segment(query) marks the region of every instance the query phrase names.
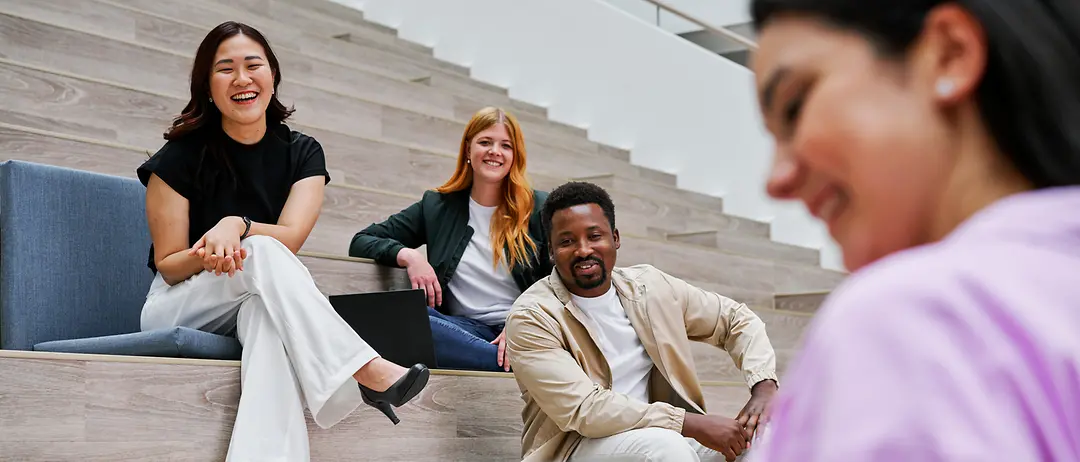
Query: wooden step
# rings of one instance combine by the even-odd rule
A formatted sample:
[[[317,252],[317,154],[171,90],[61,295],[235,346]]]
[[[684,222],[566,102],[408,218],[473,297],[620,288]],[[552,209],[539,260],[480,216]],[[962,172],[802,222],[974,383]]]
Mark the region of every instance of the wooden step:
[[[5,124],[0,130],[0,143],[10,154],[11,158],[81,169],[134,178],[135,168],[147,158],[151,152],[119,144],[112,144],[74,137],[62,137],[53,132]],[[324,208],[324,216],[309,242],[309,246],[323,245],[317,250],[344,253],[352,234],[373,222],[377,222],[411,204],[423,190],[419,182],[414,192],[408,194],[374,190],[370,194],[351,186],[338,186],[339,179],[331,183],[326,195],[327,204]],[[656,215],[647,216],[621,210],[620,215],[624,229],[632,230],[644,228],[655,220]],[[415,163],[397,172],[387,172],[386,176],[401,177],[403,173],[423,171],[427,165]],[[332,175],[337,175],[338,160],[333,157],[327,157]],[[321,245],[323,230],[334,230],[331,241]],[[328,220],[337,220],[348,225],[347,229],[334,229]],[[754,300],[771,299],[771,293],[754,293]],[[7,118],[7,113],[0,111],[0,122]],[[616,200],[620,205],[624,203],[616,194]],[[41,123],[45,127],[57,124]]]
[[[633,190],[642,195],[649,197],[663,198],[666,202],[681,203],[707,210],[723,211],[723,198],[676,188],[670,188],[636,180],[630,180],[609,174],[604,175],[575,177],[574,180],[586,181],[599,185],[607,189]]]
[[[833,283],[832,272],[818,268],[807,267],[805,274],[790,274],[800,270],[797,266],[732,255],[663,243],[626,234],[620,255],[622,264],[650,263],[686,279],[712,281],[733,289],[724,292],[737,299],[766,300],[776,291],[777,280],[810,290],[833,288],[820,284]],[[354,233],[373,222],[379,221],[414,202],[419,195],[392,194],[337,186],[327,188],[323,213],[304,249],[346,256],[349,241]],[[149,154],[120,146],[110,147],[40,135],[10,128],[0,130],[0,139],[11,146],[8,150],[13,158],[30,161],[81,168],[133,178],[135,168]],[[103,161],[100,168],[87,163],[93,153]],[[69,153],[81,153],[75,157]]]
[[[453,73],[446,74],[436,73],[429,76],[417,77],[414,73],[398,79],[412,82],[421,80],[434,87],[452,92],[457,101],[454,113],[458,119],[467,119],[480,108],[494,104],[502,105],[515,112],[522,122],[547,125],[559,131],[580,137],[586,137],[586,130],[549,120],[545,108],[505,97],[505,90],[487,85]],[[353,43],[360,42],[370,45],[369,38],[383,43],[383,37],[393,37],[394,43],[405,44],[405,48],[423,50],[423,55],[430,55],[430,50],[407,41],[396,38],[396,32],[378,24],[357,20],[362,17],[362,12],[331,1],[309,3],[302,0],[285,0],[294,5],[302,5],[306,16],[317,15],[322,19],[330,18],[339,23],[347,17],[351,32],[333,35],[335,39]],[[108,4],[127,7],[150,14],[160,14],[160,20],[169,21],[174,18],[184,21],[188,28],[194,28],[195,32],[188,32],[196,44],[208,28],[229,17],[220,15],[207,19],[205,11],[194,10],[189,2],[162,2],[155,0],[100,0]],[[289,41],[276,41],[275,49],[285,49],[294,55],[285,60],[285,53],[279,52],[284,63],[290,60],[310,60],[309,55],[316,56],[325,64],[342,63],[339,67],[354,66],[355,61],[344,62],[337,54],[314,54],[310,51],[298,55],[286,47],[305,38],[288,34]],[[599,145],[599,153],[629,163],[629,152],[623,149],[603,145]],[[652,180],[664,184],[675,185],[673,174],[649,170],[645,175]],[[404,58],[412,59],[415,55],[398,47],[387,51],[401,51]],[[350,76],[333,81],[353,81],[356,77]],[[194,49],[194,45],[189,41],[183,50]],[[356,26],[367,31],[356,36]],[[174,24],[167,29],[176,29],[178,25]],[[283,26],[272,21],[271,26]],[[334,75],[325,71],[319,75]],[[211,8],[221,6],[215,3]],[[160,45],[173,43],[166,41]]]
[[[209,26],[205,29],[142,13],[107,3],[81,2],[68,9],[57,3],[43,2],[27,2],[23,0],[2,0],[0,10],[19,16],[61,27],[126,41],[170,51],[169,55],[179,58],[184,66],[190,66],[190,59]],[[295,81],[330,90],[446,117],[454,117],[455,98],[440,90],[402,80],[384,77],[343,65],[312,59],[306,54],[287,47],[278,47],[286,81]],[[188,72],[173,75],[181,79],[183,86],[171,85],[168,94],[183,96]]]
[[[322,2],[311,2],[303,0],[298,0],[291,3],[304,6],[308,12],[318,12],[348,26],[345,33],[328,32],[321,27],[315,31],[324,37],[328,33],[334,38],[361,43],[377,48],[403,55],[412,57],[433,56],[433,49],[398,37],[396,30],[367,20],[362,11],[332,1]],[[467,73],[467,68],[459,67],[457,71]]]
[[[291,2],[268,0],[223,3],[222,1],[200,2],[209,9],[216,9],[226,6],[221,10],[228,13],[245,12],[271,19],[299,31],[304,31],[314,37],[325,39],[348,33],[353,35],[352,43],[377,57],[372,61],[385,59],[407,61],[434,70],[468,76],[470,71],[466,67],[435,59],[431,53],[417,53],[414,48],[402,45],[398,42],[409,43],[403,40],[386,43],[383,39],[389,36],[386,32],[369,29],[362,26],[368,22],[351,23],[341,19],[342,10],[351,9],[339,4],[339,8],[330,8],[334,11],[325,11],[332,2],[323,3],[317,6],[313,4],[297,5]],[[348,18],[355,19],[354,15],[346,14]],[[247,20],[242,17],[240,21]]]
[[[131,89],[120,85],[49,72],[0,59],[0,93],[9,104],[7,109],[0,109],[0,121],[47,130],[56,129],[68,134],[134,145],[153,153],[163,144],[161,133],[184,103],[183,99]],[[362,186],[385,187],[400,192],[418,193],[442,183],[454,167],[456,154],[446,151],[435,151],[410,148],[378,140],[378,134],[362,139],[326,129],[318,129],[298,123],[295,127],[316,137],[325,148],[330,167],[347,175],[341,181]],[[629,213],[656,218],[671,217],[665,225],[670,230],[686,230],[691,221],[725,232],[767,237],[768,229],[766,224],[692,208],[678,203],[662,203],[664,197],[648,198],[612,190],[613,195]],[[611,163],[597,158],[581,158],[556,163],[553,157],[533,154],[530,158],[530,174],[539,189],[550,190],[566,180],[545,175],[544,171],[563,171],[576,167],[578,171],[596,171]],[[652,190],[670,189],[669,199],[678,195],[675,189],[650,183]],[[302,112],[297,112],[297,122],[306,122]],[[619,181],[631,190],[634,182]]]
[[[773,272],[777,270],[776,263],[751,257],[733,255],[653,240],[646,237],[622,233],[622,247],[619,253],[621,265],[648,263],[661,268],[681,278],[710,281],[764,294],[773,294]],[[338,186],[326,187],[324,204],[319,220],[304,248],[313,251],[345,255],[350,241],[354,234],[373,222],[381,221],[391,214],[406,208],[417,200],[419,196],[390,194],[374,190],[362,190]]]
[[[198,0],[209,9],[222,9],[245,20],[259,18],[268,18],[302,31],[348,30],[338,28],[343,26],[331,16],[312,10],[306,6],[300,7],[286,1],[269,0],[257,3],[240,3],[236,9],[223,7],[217,2]],[[555,124],[545,120],[546,123],[536,125],[534,129],[546,135],[550,133],[560,146],[583,152],[593,153],[597,152],[597,144],[584,138],[584,130],[574,128],[559,124]],[[415,63],[437,70],[445,70],[450,64],[431,59],[420,61]],[[534,106],[519,102],[512,105],[522,117],[533,114],[531,110]],[[438,73],[432,74],[451,78],[468,77],[468,72]],[[476,99],[484,105],[490,105],[490,95]],[[394,55],[395,59],[406,59],[413,61],[408,55]],[[471,87],[484,83],[470,79]],[[579,136],[561,137],[555,135],[567,133]],[[464,114],[466,121],[476,109]],[[509,98],[500,98],[500,104],[504,104]],[[504,95],[507,90],[499,88]],[[432,61],[440,63],[433,66]]]
[[[331,295],[384,290],[396,290],[410,288],[405,270],[379,266],[368,260],[354,259],[305,251],[301,255],[301,259],[308,268],[323,294]],[[768,308],[749,302],[725,287],[715,283],[687,280],[692,285],[721,294],[748,304],[766,325],[766,329],[777,356],[778,373],[784,372],[798,349],[805,330],[811,321],[810,314]],[[692,348],[697,375],[700,380],[738,382],[745,379],[726,352],[713,346],[694,342]]]
[[[6,460],[75,460],[94,461],[223,460],[239,400],[239,368],[237,362],[0,351],[0,395],[0,439]],[[410,403],[396,410],[402,423],[394,427],[378,411],[362,406],[333,428],[322,430],[307,416],[312,460],[375,460],[416,462],[454,460],[512,461],[520,459],[521,417],[520,391],[510,374],[456,373],[435,370],[425,390]],[[708,412],[734,417],[749,397],[745,384],[711,384],[703,387]]]
[[[223,21],[242,19],[263,31],[274,46],[284,66],[292,61],[323,70],[303,81],[309,82],[314,79],[339,86],[351,86],[361,93],[371,93],[362,79],[369,74],[385,75],[411,87],[424,86],[431,92],[445,96],[455,94],[431,82],[452,82],[453,88],[471,97],[467,98],[457,95],[452,98],[457,104],[453,106],[456,112],[471,107],[465,119],[482,106],[497,104],[508,106],[528,120],[541,125],[557,125],[565,134],[581,136],[582,131],[546,120],[546,111],[536,111],[534,106],[511,100],[504,90],[474,81],[464,72],[442,72],[437,68],[428,69],[431,61],[447,64],[429,57],[416,63],[407,52],[404,56],[362,46],[359,51],[371,55],[357,56],[356,46],[340,39],[316,40],[323,38],[305,35],[294,27],[265,18],[253,17],[254,13],[241,8],[236,9],[217,3],[182,2],[149,0],[103,0],[90,3],[94,10],[115,10],[117,6],[126,11],[113,11],[110,15],[135,17],[138,24],[167,22],[171,25],[161,32],[172,35],[182,30],[184,36],[192,38],[187,43],[173,42],[157,37],[150,38],[165,48],[184,54],[193,53],[206,31]],[[400,70],[397,64],[400,60],[418,66]],[[349,48],[339,53],[331,53],[337,47]],[[451,118],[458,112],[439,114]],[[394,61],[384,66],[378,66],[386,60]],[[301,76],[289,70],[287,76]],[[402,71],[387,73],[386,69]],[[397,97],[395,93],[383,98]],[[356,74],[361,74],[359,81]]]
[[[703,253],[693,248],[661,243],[624,233],[624,242],[641,242],[624,246],[620,254],[622,264],[651,263],[685,279],[710,281],[717,285],[711,289],[754,306],[771,307],[777,273],[787,279],[796,279],[782,272],[792,268],[779,263],[715,252]],[[310,251],[345,256],[353,234],[371,223],[380,221],[410,205],[418,196],[332,185],[326,191],[322,214],[304,248]],[[46,133],[0,126],[0,144],[17,159],[85,169],[127,177],[134,177],[134,169],[149,153],[136,150],[59,138]],[[808,281],[795,280],[801,286],[815,286],[827,270],[816,268],[805,277]],[[86,164],[92,158],[102,159],[101,165]]]
[[[343,201],[340,194],[348,188],[327,188],[327,205],[300,258],[308,267],[321,290],[326,294],[363,292],[400,289],[409,287],[404,270],[378,266],[369,261],[344,257],[351,234],[355,232],[351,222],[336,217],[350,217],[373,208],[380,217],[389,213],[394,207],[379,206],[379,202],[348,207],[333,206]],[[10,153],[12,158],[53,164],[127,177],[134,177],[134,169],[130,166],[141,161],[143,155],[135,151],[53,138],[21,130],[13,130],[0,126],[0,149]],[[729,274],[726,270],[720,273],[710,270],[694,274],[678,269],[672,272],[664,263],[658,266],[704,289],[716,292],[750,305],[765,319],[779,355],[786,348],[793,348],[793,342],[783,340],[786,331],[774,332],[773,324],[786,325],[788,321],[778,322],[767,317],[767,313],[789,316],[807,316],[804,314],[772,310],[772,292],[747,287],[738,277],[743,272],[767,280],[768,265],[757,262],[757,272],[735,271],[731,279],[716,283],[713,276]],[[698,363],[704,372],[702,378],[708,380],[739,380],[737,373],[721,363],[727,360],[722,352],[705,349],[700,352]],[[650,241],[630,238],[620,252],[620,265],[651,261],[653,257],[647,250],[655,245]],[[100,150],[106,162],[85,164],[94,149]],[[728,375],[713,375],[705,365],[715,363],[715,368]],[[729,262],[719,261],[715,268],[738,267]],[[690,267],[700,272],[702,265],[697,264]],[[379,199],[387,196],[369,195],[365,197]],[[715,282],[701,282],[702,277]],[[327,252],[312,252],[312,248]]]
[[[406,272],[402,269],[382,267],[368,260],[350,258],[304,250],[300,257],[311,273],[321,291],[329,295],[410,288]],[[783,373],[799,346],[805,330],[811,321],[811,314],[767,308],[742,298],[730,289],[713,282],[704,282],[688,279],[687,282],[700,288],[718,293],[748,304],[765,324],[770,341],[776,351],[778,371]],[[745,380],[726,352],[713,346],[694,342],[692,348],[697,374],[700,380],[737,382]]]
[[[710,230],[681,233],[663,233],[665,239],[673,241],[719,249],[733,253],[744,255],[757,255],[773,260],[804,263],[810,265],[818,265],[820,261],[820,256],[817,250],[777,242],[745,237],[729,233],[723,233]]]
[[[11,5],[2,6],[30,17],[0,15],[0,33],[8,32],[14,44],[6,59],[144,89],[186,101],[187,78],[192,51],[184,52],[173,49],[171,53],[97,35],[100,30],[79,31],[72,27],[86,28],[83,16],[91,13],[73,9],[59,13],[35,3],[15,2]],[[433,149],[444,150],[458,145],[465,123],[447,118],[453,104],[447,96],[435,97],[396,86],[411,84],[384,79],[373,82],[358,82],[368,95],[381,101],[364,100],[361,95],[341,93],[300,82],[288,76],[290,61],[284,61],[283,70],[286,76],[280,92],[281,99],[297,108],[296,119],[350,134],[381,137]],[[610,157],[601,155],[583,155],[559,146],[562,135],[545,136],[541,124],[525,127],[528,150],[536,157],[570,165],[603,162],[607,172],[640,177],[646,169],[623,162],[612,162]],[[161,74],[150,76],[134,70],[137,66],[129,58],[141,56],[155,60],[157,68],[164,69]],[[359,77],[329,79],[322,73],[313,71],[306,74],[320,76],[316,80],[336,82],[355,82]],[[40,44],[51,40],[69,44],[59,50],[39,50]],[[110,17],[139,15],[129,10],[113,7]],[[108,50],[93,60],[81,59],[103,49]],[[159,38],[163,42],[173,42],[172,34]],[[432,104],[443,104],[445,109],[433,108]],[[580,173],[585,175],[596,174],[595,170]],[[117,17],[133,21],[140,18]],[[120,72],[131,67],[134,72]],[[388,105],[392,99],[398,106]],[[152,30],[174,29],[157,27]],[[102,61],[113,65],[101,66]],[[658,175],[645,174],[652,179]],[[120,29],[118,24],[109,29]],[[401,105],[412,105],[410,110]],[[92,13],[105,11],[96,9]]]
[[[623,248],[620,254],[622,264],[649,263],[670,270],[674,275],[688,279],[712,281],[725,287],[721,292],[741,300],[754,300],[755,306],[771,306],[770,297],[777,291],[831,290],[842,278],[842,274],[804,265],[791,265],[656,241],[625,234]],[[70,138],[61,138],[49,132],[3,125],[0,129],[0,146],[10,153],[10,158],[82,169],[133,178],[136,168],[150,153],[121,145],[111,145]],[[332,184],[327,190],[323,212],[306,249],[345,255],[351,235],[365,226],[407,206],[420,196],[361,190]]]
[[[396,290],[410,287],[404,270],[382,267],[366,260],[344,258],[305,251],[300,258],[308,268],[320,289],[325,295],[331,295],[384,290]],[[730,289],[715,283],[690,280],[686,282],[703,289],[713,291],[748,304],[765,324],[770,341],[776,353],[778,373],[783,373],[794,357],[804,334],[811,321],[811,314],[768,308],[742,298]],[[744,380],[742,373],[735,366],[727,352],[713,346],[692,341],[692,348],[697,375],[701,381],[716,381],[739,382]]]
[[[811,313],[815,313],[829,296],[830,292],[824,291],[816,292],[794,293],[778,293],[775,297],[775,305],[777,309],[782,309],[795,312]]]

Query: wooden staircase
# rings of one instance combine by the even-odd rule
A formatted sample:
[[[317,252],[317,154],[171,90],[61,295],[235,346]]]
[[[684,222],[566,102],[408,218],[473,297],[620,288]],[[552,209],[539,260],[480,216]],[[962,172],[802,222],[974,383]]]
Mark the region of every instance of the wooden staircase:
[[[549,190],[570,179],[587,179],[608,188],[614,199],[623,240],[619,264],[649,263],[695,284],[747,303],[765,320],[783,371],[818,303],[847,275],[819,268],[817,251],[770,241],[768,224],[724,214],[722,199],[679,189],[674,175],[633,165],[628,151],[590,141],[585,130],[550,121],[544,108],[511,99],[505,90],[470,79],[466,68],[434,59],[431,50],[397,38],[393,30],[364,21],[362,13],[325,0],[83,0],[0,0],[0,150],[6,157],[134,178],[136,167],[163,144],[162,133],[187,100],[187,81],[195,49],[208,29],[227,19],[247,22],[266,34],[283,65],[280,99],[298,109],[289,126],[314,136],[323,145],[332,177],[321,216],[300,256],[326,295],[405,288],[405,272],[347,256],[349,240],[356,231],[405,207],[451,175],[463,127],[474,110],[496,104],[513,112],[522,123],[528,150],[530,178],[538,189]],[[0,460],[222,460],[239,394],[237,362],[96,356],[0,351]],[[516,460],[519,451],[521,401],[512,375],[438,371],[421,398],[399,410],[403,423],[395,428],[377,411],[363,408],[330,431],[309,425],[313,460]],[[734,415],[748,397],[741,376],[723,351],[702,345],[694,347],[695,363],[705,385],[710,411]]]

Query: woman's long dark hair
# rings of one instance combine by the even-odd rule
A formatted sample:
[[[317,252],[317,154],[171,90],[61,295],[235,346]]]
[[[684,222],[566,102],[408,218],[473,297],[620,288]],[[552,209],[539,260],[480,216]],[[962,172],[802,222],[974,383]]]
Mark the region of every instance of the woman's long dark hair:
[[[274,77],[273,85],[274,89],[269,105],[266,110],[267,133],[272,134],[273,129],[291,116],[294,110],[285,106],[278,98],[278,87],[282,79],[279,62],[268,41],[258,30],[248,25],[232,21],[228,21],[220,24],[211,30],[199,45],[192,67],[190,79],[190,99],[180,115],[174,119],[170,127],[163,135],[166,140],[175,141],[198,132],[205,140],[205,148],[199,152],[200,159],[199,166],[204,165],[206,153],[212,155],[220,166],[224,167],[229,176],[235,179],[232,168],[224,149],[227,136],[222,129],[222,114],[211,100],[210,79],[217,50],[222,42],[237,35],[247,36],[262,46],[265,51],[267,60]],[[213,181],[204,177],[204,181]]]
[[[888,57],[901,57],[922,32],[925,19],[934,7],[950,3],[958,5],[972,14],[981,24],[987,40],[987,68],[975,96],[982,117],[1000,149],[1017,170],[1038,188],[1080,185],[1080,0],[754,0],[751,7],[754,24],[759,30],[779,14],[796,13],[817,17],[836,26],[861,33],[873,42],[881,53]]]

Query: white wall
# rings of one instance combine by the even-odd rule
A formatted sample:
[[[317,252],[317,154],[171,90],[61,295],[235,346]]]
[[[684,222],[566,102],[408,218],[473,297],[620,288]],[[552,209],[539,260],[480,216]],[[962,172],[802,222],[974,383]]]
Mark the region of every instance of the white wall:
[[[759,116],[752,72],[600,0],[333,0],[360,9],[368,19],[397,29],[399,37],[429,46],[440,59],[470,67],[473,78],[509,89],[511,97],[548,108],[551,119],[588,129],[591,140],[631,150],[633,163],[678,175],[679,187],[723,197],[727,213],[773,223],[773,237],[779,241],[821,249],[825,243],[821,227],[797,206],[779,206],[764,193],[764,181],[770,161],[772,145]],[[838,269],[834,250],[823,248],[823,265]]]

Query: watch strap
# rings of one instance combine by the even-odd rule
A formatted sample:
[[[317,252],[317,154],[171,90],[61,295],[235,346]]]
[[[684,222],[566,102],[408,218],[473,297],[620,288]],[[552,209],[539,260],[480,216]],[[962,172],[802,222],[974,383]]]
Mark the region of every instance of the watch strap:
[[[243,219],[245,225],[245,229],[240,238],[242,240],[249,236],[250,231],[252,222],[248,217],[245,216],[241,218]]]

